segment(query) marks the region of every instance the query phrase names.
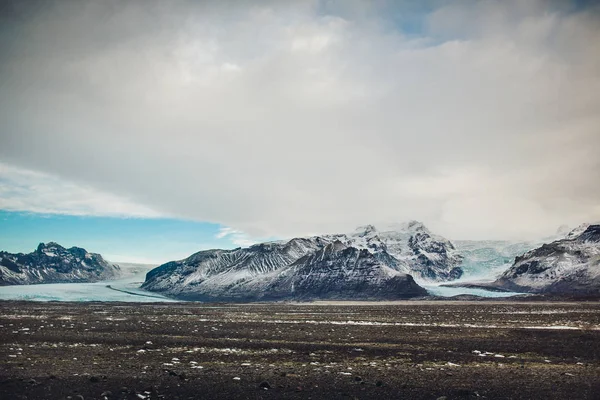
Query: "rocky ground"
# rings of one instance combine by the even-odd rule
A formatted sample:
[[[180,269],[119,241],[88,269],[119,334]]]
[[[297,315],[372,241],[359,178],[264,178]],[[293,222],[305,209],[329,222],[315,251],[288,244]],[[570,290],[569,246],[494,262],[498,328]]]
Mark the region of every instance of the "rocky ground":
[[[150,304],[0,302],[0,399],[12,399],[348,399],[460,399],[464,398],[549,399],[600,399],[600,303],[430,302],[387,303],[255,304],[250,305],[174,303]]]

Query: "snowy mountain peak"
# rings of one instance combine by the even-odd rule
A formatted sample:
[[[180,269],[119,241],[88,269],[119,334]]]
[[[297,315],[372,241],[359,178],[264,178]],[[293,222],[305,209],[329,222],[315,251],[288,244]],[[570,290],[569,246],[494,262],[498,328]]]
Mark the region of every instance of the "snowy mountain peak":
[[[400,223],[392,223],[383,225],[381,231],[386,232],[392,231],[400,233],[413,233],[418,232],[431,233],[428,229],[422,222],[414,220],[409,221]]]
[[[406,223],[407,229],[407,230],[412,231],[427,231],[428,233],[428,230],[422,222],[414,220],[412,220]]]
[[[589,223],[583,223],[569,232],[566,236],[565,238],[569,240],[571,240],[575,239],[581,235],[590,225]]]
[[[377,230],[374,225],[364,225],[356,228],[351,234],[351,235],[360,236],[366,236],[374,234],[378,231]]]
[[[39,244],[37,248],[37,252],[44,252],[44,250],[66,250],[66,249],[57,243],[55,242],[42,243],[44,242],[40,243]]]
[[[404,270],[419,279],[430,281],[445,281],[459,278],[462,274],[462,270],[459,266],[463,260],[450,241],[440,236],[433,235],[422,222],[414,220],[403,223],[388,224],[383,230],[378,230],[373,226],[360,227],[352,233],[347,235],[334,235],[348,245],[361,249],[365,249],[374,254],[386,254],[396,259],[399,265],[404,265]]]
[[[582,243],[600,243],[600,225],[590,225],[575,239]]]

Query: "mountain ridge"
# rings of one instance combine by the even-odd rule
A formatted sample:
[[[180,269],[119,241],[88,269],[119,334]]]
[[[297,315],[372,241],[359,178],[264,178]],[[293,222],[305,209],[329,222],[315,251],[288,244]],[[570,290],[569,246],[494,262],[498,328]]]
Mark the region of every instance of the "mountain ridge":
[[[0,250],[0,285],[12,285],[54,283],[91,282],[113,279],[121,275],[121,271],[119,265],[108,263],[100,254],[87,252],[84,248],[76,247],[66,248],[55,242],[39,243],[33,252],[27,254],[23,253],[10,253]]]
[[[423,296],[428,293],[418,285],[412,274],[424,280],[450,280],[460,276],[462,271],[458,265],[462,259],[450,241],[439,236],[431,234],[423,224],[412,221],[403,225],[403,231],[380,231],[371,225],[363,226],[348,234],[331,234],[256,244],[248,247],[229,250],[212,249],[198,252],[185,259],[164,264],[149,272],[142,288],[181,298],[223,299],[244,300],[324,298],[401,298]]]
[[[582,224],[560,239],[545,243],[516,257],[512,265],[493,281],[483,282],[476,281],[444,284],[444,286],[479,288],[490,290],[507,291],[565,296],[594,297],[600,297],[600,224]]]

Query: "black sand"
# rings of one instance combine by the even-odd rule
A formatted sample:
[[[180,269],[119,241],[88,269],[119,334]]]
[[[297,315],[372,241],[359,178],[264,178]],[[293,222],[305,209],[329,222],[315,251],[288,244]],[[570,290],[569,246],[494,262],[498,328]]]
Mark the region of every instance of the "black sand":
[[[445,397],[449,399],[600,399],[600,302],[581,303],[439,302],[292,304],[170,304],[0,302],[0,399],[209,399],[436,399]]]

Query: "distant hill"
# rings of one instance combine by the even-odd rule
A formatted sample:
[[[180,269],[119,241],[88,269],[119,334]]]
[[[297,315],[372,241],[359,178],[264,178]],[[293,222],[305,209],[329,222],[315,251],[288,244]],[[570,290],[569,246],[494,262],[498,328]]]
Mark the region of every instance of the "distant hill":
[[[36,250],[29,254],[0,252],[0,285],[14,285],[73,282],[92,282],[117,278],[122,274],[119,265],[109,263],[99,254],[87,252],[84,248],[74,247],[67,249],[54,242],[40,243]]]

